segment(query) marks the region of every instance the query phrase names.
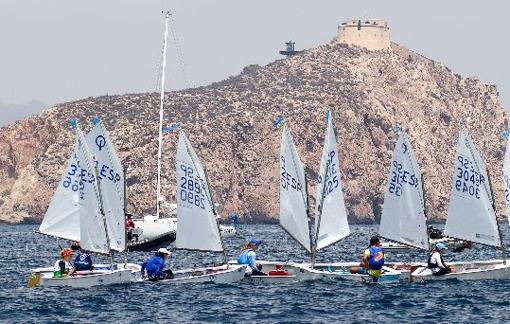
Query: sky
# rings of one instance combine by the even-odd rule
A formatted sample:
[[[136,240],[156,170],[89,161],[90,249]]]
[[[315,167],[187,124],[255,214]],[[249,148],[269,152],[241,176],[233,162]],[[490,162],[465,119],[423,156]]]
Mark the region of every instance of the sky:
[[[462,76],[476,76],[483,80],[497,85],[505,107],[510,106],[510,66],[508,62],[510,25],[507,17],[510,7],[509,1],[432,0],[424,1],[394,0],[389,1],[267,0],[250,1],[234,0],[96,0],[80,1],[58,0],[0,0],[0,102],[18,104],[34,100],[50,104],[99,95],[157,91],[163,29],[163,10],[171,10],[173,14],[172,30],[178,36],[170,38],[166,89],[171,90],[208,84],[237,74],[248,64],[264,65],[282,57],[278,53],[289,39],[296,41],[296,49],[306,49],[330,42],[335,36],[337,26],[348,19],[383,18],[388,21],[392,40],[425,56],[443,63]]]

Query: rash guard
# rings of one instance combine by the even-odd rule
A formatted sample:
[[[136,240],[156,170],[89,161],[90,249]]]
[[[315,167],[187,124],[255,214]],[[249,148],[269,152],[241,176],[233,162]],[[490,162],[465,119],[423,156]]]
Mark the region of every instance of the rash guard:
[[[141,264],[141,271],[143,275],[146,271],[149,278],[150,279],[155,279],[166,276],[165,275],[163,271],[165,265],[165,261],[163,257],[157,255],[153,256],[148,260]]]
[[[256,252],[251,249],[245,249],[238,258],[237,262],[240,264],[245,264],[247,265],[254,270],[257,270],[256,263]]]

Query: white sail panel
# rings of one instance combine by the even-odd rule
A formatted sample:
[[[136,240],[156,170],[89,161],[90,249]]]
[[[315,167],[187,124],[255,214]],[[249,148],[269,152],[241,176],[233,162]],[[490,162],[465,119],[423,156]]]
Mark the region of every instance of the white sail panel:
[[[280,163],[280,225],[299,243],[308,251],[311,252],[309,228],[307,209],[308,207],[304,169],[300,160],[288,127],[284,125],[281,142]]]
[[[319,216],[315,218],[315,230],[319,229],[316,245],[316,249],[318,250],[337,242],[350,234],[349,227],[342,188],[342,184],[340,171],[337,145],[331,116],[328,114],[328,121],[322,154],[316,193],[317,200],[316,209],[316,215],[320,215],[320,227],[318,223]]]
[[[119,251],[124,251],[126,247],[125,218],[124,209],[124,175],[122,166],[107,132],[102,122],[98,122],[86,137],[87,144],[91,152],[94,163],[94,167],[97,167],[98,179],[100,183],[104,211],[107,221],[107,227],[110,240],[110,246],[112,250]]]
[[[422,188],[422,180],[420,170],[412,149],[411,144],[408,140],[404,130],[401,130],[395,147],[393,152],[384,199],[383,209],[380,223],[379,234],[383,237],[395,241],[426,250],[429,250],[429,245],[424,208],[424,198]]]
[[[455,165],[453,177],[452,189],[448,211],[448,215],[445,227],[445,234],[449,236],[483,244],[500,247],[501,244],[495,212],[492,205],[489,182],[484,164],[475,148],[461,124],[456,151]]]
[[[64,239],[75,241],[79,241],[80,237],[80,218],[79,214],[80,206],[80,196],[79,192],[80,182],[80,172],[77,154],[78,150],[78,141],[76,141],[75,147],[73,152],[67,163],[66,169],[43,219],[38,231],[41,233]]]
[[[508,220],[510,221],[510,136],[507,140],[506,150],[503,168],[503,185],[505,196],[505,202]]]
[[[80,186],[80,246],[85,250],[98,253],[109,254],[110,250],[108,244],[104,215],[101,210],[101,201],[94,163],[83,134],[78,130],[79,149],[77,154],[79,162],[81,179]]]
[[[176,196],[177,204],[177,216],[178,220],[177,224],[176,247],[183,249],[222,252],[223,248],[218,225],[204,169],[186,136],[185,132],[181,130],[177,149],[176,164],[177,188]]]

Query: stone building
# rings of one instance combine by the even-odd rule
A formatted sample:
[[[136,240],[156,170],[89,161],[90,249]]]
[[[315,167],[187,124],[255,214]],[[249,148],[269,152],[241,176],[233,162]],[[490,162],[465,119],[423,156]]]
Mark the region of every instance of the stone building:
[[[390,43],[389,28],[387,22],[381,19],[372,19],[364,21],[358,20],[352,20],[345,22],[338,26],[338,29],[336,41],[350,45],[354,45],[372,50],[377,50],[390,49]]]

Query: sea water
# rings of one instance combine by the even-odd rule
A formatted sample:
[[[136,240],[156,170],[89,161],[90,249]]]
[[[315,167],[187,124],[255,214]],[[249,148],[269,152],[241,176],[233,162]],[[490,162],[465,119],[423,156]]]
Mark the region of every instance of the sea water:
[[[36,226],[22,225],[18,226],[0,225],[0,322],[109,322],[113,323],[186,322],[247,322],[263,323],[286,322],[413,322],[501,322],[510,320],[510,280],[461,282],[457,281],[377,285],[343,281],[321,281],[281,284],[259,284],[237,283],[228,285],[204,284],[174,286],[155,283],[142,283],[85,289],[55,288],[26,288],[30,268],[54,265],[58,257],[58,246],[55,239],[35,234]],[[226,240],[227,253],[232,258],[237,255],[244,240],[252,238],[262,239],[263,243],[257,253],[258,259],[288,261],[308,261],[308,256],[287,234],[276,225],[243,225],[238,228],[238,235]],[[357,261],[368,242],[370,236],[377,231],[377,226],[351,226],[353,234],[341,242],[318,252],[318,262]],[[169,264],[172,270],[221,261],[221,254],[175,251],[171,257]],[[500,254],[496,250],[478,245],[461,253],[447,253],[444,261],[499,258]],[[426,254],[422,252],[386,254],[389,261],[426,261]],[[152,253],[134,252],[129,254],[130,262],[141,262]],[[95,262],[107,261],[101,257],[96,256]],[[508,233],[508,227],[504,223],[503,231]]]

